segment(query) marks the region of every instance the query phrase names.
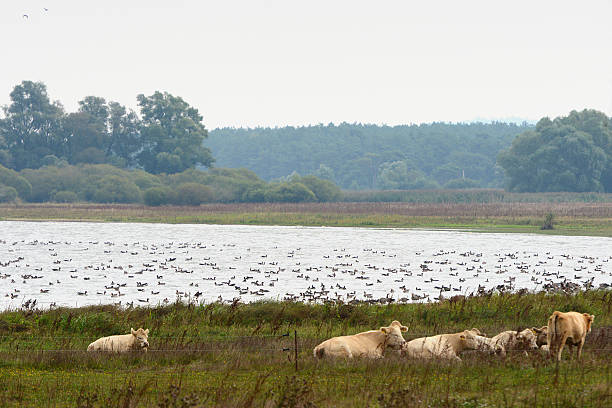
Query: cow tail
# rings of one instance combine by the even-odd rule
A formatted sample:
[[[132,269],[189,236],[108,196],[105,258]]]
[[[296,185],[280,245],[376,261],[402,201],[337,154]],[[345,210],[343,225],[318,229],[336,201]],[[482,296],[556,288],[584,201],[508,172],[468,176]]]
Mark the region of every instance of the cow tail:
[[[324,357],[325,351],[324,347],[320,347],[316,349],[315,350],[315,356],[320,359],[322,359]]]
[[[553,324],[549,324],[548,337],[547,341],[549,345],[549,348],[551,352],[554,350],[554,344],[556,341],[558,330],[558,326],[557,321],[558,315],[555,311],[551,317],[551,322],[549,322]]]

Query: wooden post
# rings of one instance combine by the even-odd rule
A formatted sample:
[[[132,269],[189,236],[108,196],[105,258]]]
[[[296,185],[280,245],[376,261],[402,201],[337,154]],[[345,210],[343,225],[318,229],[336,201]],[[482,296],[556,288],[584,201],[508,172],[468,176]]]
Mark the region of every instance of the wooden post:
[[[295,370],[297,373],[298,369],[298,349],[297,334],[297,330],[294,330],[294,350],[295,366]]]

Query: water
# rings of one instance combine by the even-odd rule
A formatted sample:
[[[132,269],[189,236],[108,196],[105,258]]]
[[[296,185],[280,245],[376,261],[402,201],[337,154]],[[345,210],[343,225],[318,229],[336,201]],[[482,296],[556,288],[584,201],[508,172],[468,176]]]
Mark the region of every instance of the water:
[[[282,300],[288,298],[303,300],[341,299],[345,301],[387,298],[406,302],[419,297],[432,301],[440,295],[442,285],[447,288],[441,293],[446,297],[473,292],[481,285],[487,290],[502,285],[513,290],[524,288],[536,290],[551,282],[571,281],[581,285],[592,279],[592,285],[612,284],[612,239],[599,237],[573,237],[527,234],[498,234],[427,230],[260,226],[184,225],[121,223],[18,222],[0,222],[0,309],[20,307],[26,300],[35,299],[40,307],[109,304],[155,305],[176,300],[206,302],[239,298],[244,302],[266,299]]]

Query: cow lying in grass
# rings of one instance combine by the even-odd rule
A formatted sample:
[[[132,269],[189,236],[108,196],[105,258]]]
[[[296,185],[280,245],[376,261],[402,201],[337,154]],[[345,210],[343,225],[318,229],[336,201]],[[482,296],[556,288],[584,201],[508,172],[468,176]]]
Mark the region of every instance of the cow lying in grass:
[[[443,334],[429,337],[417,338],[406,343],[402,348],[402,354],[410,358],[425,359],[430,359],[434,358],[445,359],[456,361],[461,361],[459,354],[466,350],[477,350],[492,354],[496,352],[495,347],[487,340],[491,340],[480,335],[481,333],[476,329],[450,334]]]
[[[522,331],[504,331],[491,338],[491,341],[494,346],[501,349],[501,355],[505,356],[508,351],[522,351],[527,356],[527,351],[538,350],[536,333],[531,329],[526,329]]]
[[[333,357],[340,357],[349,358],[358,357],[379,358],[383,357],[387,348],[396,350],[400,350],[405,341],[401,332],[409,330],[398,321],[394,321],[387,327],[382,327],[378,330],[373,330],[352,335],[335,337],[327,340],[315,347],[313,353],[316,358]]]
[[[569,349],[570,355],[572,354],[573,346],[577,346],[577,357],[581,358],[581,351],[584,344],[587,333],[591,331],[591,326],[595,316],[585,313],[571,312],[563,313],[556,310],[550,317],[548,321],[548,326],[547,341],[551,356],[560,361],[563,348],[566,343]]]
[[[109,336],[101,338],[89,344],[87,351],[123,352],[133,351],[137,351],[141,350],[146,352],[149,346],[148,337],[149,330],[140,328],[136,331],[132,328],[130,334]]]

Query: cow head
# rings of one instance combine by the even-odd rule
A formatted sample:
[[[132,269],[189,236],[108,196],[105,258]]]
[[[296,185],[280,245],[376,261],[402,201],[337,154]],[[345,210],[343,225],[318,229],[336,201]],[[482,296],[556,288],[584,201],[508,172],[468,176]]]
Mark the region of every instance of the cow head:
[[[518,348],[522,350],[533,350],[538,349],[537,340],[536,334],[530,329],[526,329],[522,331],[517,331],[516,339]]]
[[[586,325],[587,333],[591,331],[591,326],[594,319],[594,315],[591,315],[587,313],[583,313],[583,317],[584,315]]]
[[[145,350],[149,347],[148,338],[149,329],[144,330],[146,329],[139,328],[138,330],[133,330],[135,329],[131,328],[131,333],[135,338],[135,343],[140,349],[144,349]]]
[[[463,349],[472,350],[479,350],[482,346],[484,341],[477,338],[480,337],[471,330],[466,330],[458,334],[461,345]]]
[[[398,321],[394,321],[387,327],[381,327],[380,330],[386,335],[385,342],[386,346],[395,350],[400,350],[406,342],[401,333],[403,331],[407,331],[408,327],[404,326]]]
[[[543,345],[547,344],[547,336],[548,328],[547,326],[543,326],[540,328],[532,327],[531,330],[532,330],[536,337],[536,343],[539,348]]]
[[[486,337],[486,335],[485,333],[480,331],[478,328],[473,328],[469,330],[471,331],[478,336],[481,336]]]

